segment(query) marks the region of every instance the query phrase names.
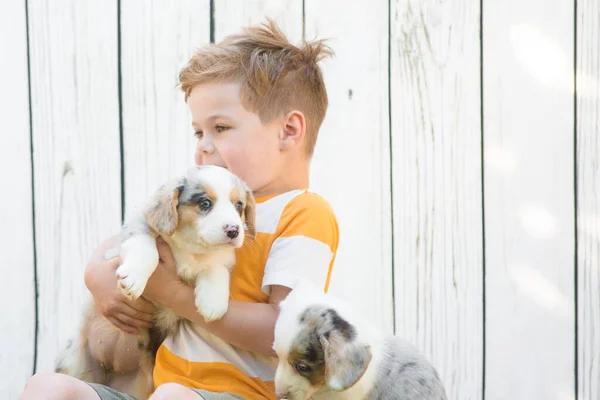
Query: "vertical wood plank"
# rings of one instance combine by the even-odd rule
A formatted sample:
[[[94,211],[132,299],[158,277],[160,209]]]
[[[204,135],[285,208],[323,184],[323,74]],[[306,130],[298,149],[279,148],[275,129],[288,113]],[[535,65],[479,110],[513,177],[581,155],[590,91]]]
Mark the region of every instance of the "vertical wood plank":
[[[106,237],[117,232],[121,217],[118,75],[117,43],[117,3],[86,0],[60,0],[51,2],[29,1],[29,14],[32,105],[32,118],[35,184],[35,203],[39,297],[39,329],[37,371],[47,371],[53,368],[57,352],[76,331],[82,306],[87,293],[83,280],[84,268],[95,247]]]
[[[194,164],[195,141],[188,108],[181,90],[177,87],[179,71],[189,59],[194,49],[209,42],[210,26],[210,11],[209,0],[196,1],[137,0],[121,2],[121,44],[123,133],[125,174],[125,209],[127,218],[132,210],[142,205],[155,190],[167,180],[181,173]]]
[[[267,17],[272,19],[277,23],[287,36],[290,41],[297,43],[302,37],[302,6],[303,0],[256,0],[252,1],[242,0],[221,0],[219,1],[214,1],[214,18],[215,40],[218,41],[230,34],[239,33],[244,28],[248,26],[260,24],[266,22]]]
[[[306,39],[327,38],[336,56],[321,62],[329,100],[329,108],[320,132],[311,168],[311,188],[329,200],[337,215],[340,231],[340,242],[331,284],[331,292],[350,302],[363,315],[388,332],[393,332],[390,173],[389,154],[388,41],[388,2],[379,0],[368,3],[360,2],[348,7],[344,1],[331,1],[305,0],[305,23]],[[362,25],[370,29],[356,29]]]
[[[578,375],[579,400],[600,399],[600,210],[600,3],[595,0],[580,0],[577,4],[577,126],[577,166],[578,248],[578,333]]]
[[[486,400],[574,399],[574,356],[575,352],[574,305],[574,118],[573,108],[574,1],[514,0],[485,0],[483,4],[484,130],[485,157],[486,321]]]
[[[0,174],[4,195],[0,197],[0,224],[3,228],[0,234],[0,272],[3,288],[0,292],[0,302],[3,306],[0,328],[3,349],[0,353],[0,392],[4,398],[17,399],[33,369],[35,338],[35,295],[31,171],[27,46],[27,35],[25,2],[1,2],[0,7],[0,53],[2,57],[0,64],[0,116],[4,132],[0,136],[0,158],[3,162]]]
[[[391,91],[392,147],[396,321],[396,332],[417,345],[435,364],[447,389],[449,399],[481,399],[483,383],[483,317],[482,298],[483,294],[480,97],[480,79],[479,2],[460,0],[440,2],[407,0],[391,1]]]

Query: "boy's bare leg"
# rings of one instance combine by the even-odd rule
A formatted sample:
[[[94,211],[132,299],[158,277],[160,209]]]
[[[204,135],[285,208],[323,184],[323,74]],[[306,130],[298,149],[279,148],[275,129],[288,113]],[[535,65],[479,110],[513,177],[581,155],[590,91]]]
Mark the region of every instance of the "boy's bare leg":
[[[100,400],[100,398],[94,389],[86,383],[68,375],[50,372],[45,373],[39,373],[30,378],[19,400],[80,400]]]
[[[199,394],[189,389],[184,386],[174,383],[167,383],[159,386],[150,398],[149,400],[168,400],[172,399],[185,400],[203,400],[204,398]]]

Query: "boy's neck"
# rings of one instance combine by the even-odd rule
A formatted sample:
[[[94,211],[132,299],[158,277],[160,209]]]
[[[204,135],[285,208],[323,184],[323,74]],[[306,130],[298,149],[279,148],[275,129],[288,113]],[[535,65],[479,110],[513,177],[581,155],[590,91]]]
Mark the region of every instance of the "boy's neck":
[[[270,183],[261,188],[254,190],[254,197],[262,197],[273,196],[295,190],[307,189],[309,186],[309,160],[303,160],[300,162],[294,163],[282,169],[282,173],[277,176],[277,178]]]

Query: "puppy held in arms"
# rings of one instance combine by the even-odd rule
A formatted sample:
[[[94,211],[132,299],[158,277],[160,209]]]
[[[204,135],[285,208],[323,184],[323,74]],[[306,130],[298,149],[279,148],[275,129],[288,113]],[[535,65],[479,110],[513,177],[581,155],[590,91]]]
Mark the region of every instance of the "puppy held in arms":
[[[274,349],[279,357],[275,380],[277,397],[292,400],[316,399],[381,400],[447,400],[445,390],[435,369],[414,347],[398,337],[384,334],[352,311],[347,305],[329,295],[324,294],[309,283],[303,281],[297,285],[280,305],[280,312],[275,329]]]
[[[120,288],[127,297],[134,299],[142,295],[146,284],[160,261],[155,240],[160,236],[169,246],[176,262],[177,273],[182,280],[195,287],[195,303],[199,312],[207,322],[221,318],[228,310],[230,273],[235,263],[235,249],[242,246],[246,236],[255,237],[255,203],[252,193],[242,181],[224,168],[213,166],[202,166],[189,169],[184,175],[170,181],[161,187],[147,206],[122,227],[118,249],[113,251],[121,257],[121,264],[116,272]],[[157,349],[167,335],[176,333],[180,319],[169,309],[158,304],[153,327],[136,335],[124,332],[113,326],[90,302],[86,310],[79,336],[71,342],[59,357],[56,370],[83,380],[103,384],[141,399],[148,398],[153,389],[152,373]],[[248,231],[245,236],[244,223]]]

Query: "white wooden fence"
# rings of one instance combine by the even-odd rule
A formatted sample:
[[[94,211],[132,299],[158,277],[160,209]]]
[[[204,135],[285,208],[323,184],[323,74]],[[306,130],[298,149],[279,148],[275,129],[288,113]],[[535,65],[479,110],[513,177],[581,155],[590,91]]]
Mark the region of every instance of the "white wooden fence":
[[[331,290],[348,300],[377,324],[412,341],[433,360],[445,381],[450,399],[600,400],[600,1],[594,0],[378,0],[349,2],[341,0],[112,0],[7,0],[0,2],[0,107],[1,239],[0,398],[16,399],[31,372],[50,369],[56,352],[76,326],[78,311],[86,294],[82,279],[84,267],[95,245],[118,229],[123,215],[169,177],[191,165],[194,145],[187,108],[175,85],[177,73],[194,48],[272,16],[294,41],[328,36],[337,56],[323,64],[331,105],[320,136],[312,169],[312,187],[330,200],[338,215],[342,238]]]

